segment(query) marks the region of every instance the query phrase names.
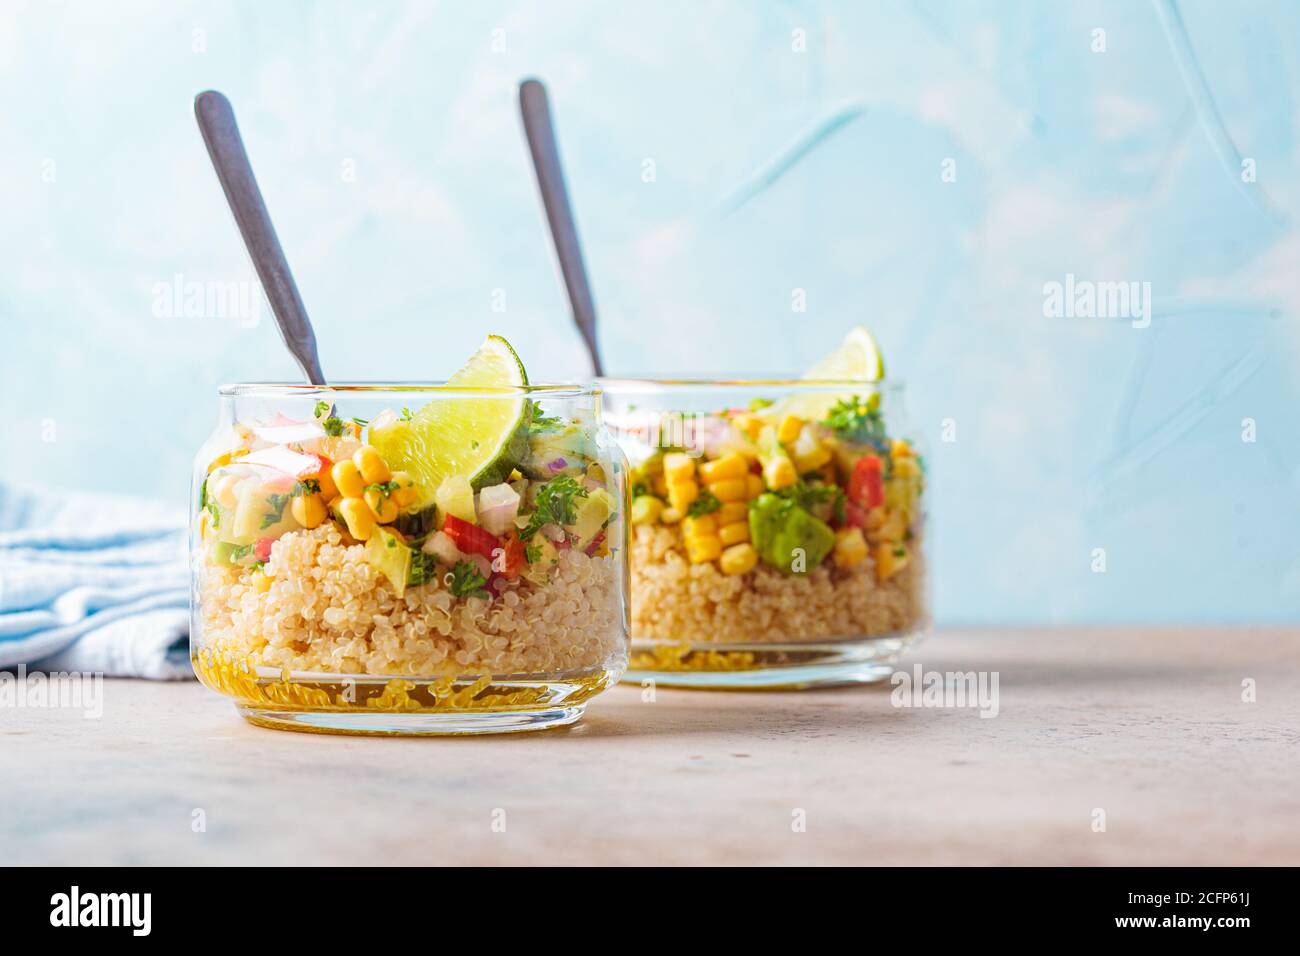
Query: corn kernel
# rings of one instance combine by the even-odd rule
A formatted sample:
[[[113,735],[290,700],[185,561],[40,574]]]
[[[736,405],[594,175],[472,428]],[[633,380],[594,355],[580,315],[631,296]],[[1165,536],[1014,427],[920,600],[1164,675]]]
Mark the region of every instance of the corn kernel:
[[[729,575],[739,575],[749,572],[756,566],[758,559],[757,553],[750,543],[740,543],[729,547],[721,553],[719,565],[723,573]]]
[[[719,525],[723,526],[740,521],[748,521],[748,505],[743,502],[730,502],[722,505],[716,514]]]
[[[675,524],[683,520],[684,516],[684,511],[672,507],[668,507],[663,509],[660,515],[660,519],[663,524]]]
[[[374,533],[376,529],[375,518],[367,504],[361,497],[344,497],[338,507],[351,536],[359,541],[368,540]]]
[[[723,503],[747,500],[747,484],[745,479],[741,477],[713,482],[708,487],[709,491]]]
[[[318,493],[308,495],[298,495],[293,498],[291,504],[291,513],[295,521],[306,529],[314,529],[325,521],[327,514],[326,507],[322,498]]]
[[[364,445],[353,454],[353,461],[366,484],[385,483],[391,480],[391,471],[380,455],[372,446]]]
[[[650,525],[656,522],[665,509],[663,503],[657,498],[647,495],[640,495],[633,499],[631,510],[631,520],[634,525]]]
[[[740,521],[720,526],[718,530],[718,536],[724,546],[730,546],[751,540],[748,521]]]
[[[752,441],[756,439],[762,427],[762,421],[758,416],[750,414],[733,415],[732,422],[738,430]]]
[[[698,517],[686,517],[682,523],[683,534],[689,538],[715,534],[719,528],[714,514],[706,514]]]
[[[668,485],[665,476],[660,472],[653,475],[651,479],[651,487],[657,497],[666,498],[668,494]]]
[[[794,484],[798,476],[793,462],[784,457],[776,457],[769,460],[763,469],[764,473],[763,477],[768,488],[772,490],[779,490]]]
[[[689,559],[691,563],[698,564],[717,559],[722,552],[722,544],[717,534],[686,537],[686,546]]]
[[[746,499],[751,500],[756,498],[764,492],[764,483],[762,477],[752,473],[746,476]]]
[[[744,458],[736,452],[731,452],[714,461],[702,463],[699,467],[700,480],[707,484],[728,479],[743,478],[748,472],[748,466]]]
[[[351,459],[344,459],[335,463],[331,471],[331,476],[338,491],[344,498],[351,498],[360,499],[364,492],[365,482],[355,462]]]
[[[897,543],[881,543],[876,545],[873,551],[877,581],[884,581],[894,576],[910,562],[910,554],[904,545]]]
[[[417,503],[419,496],[414,481],[406,471],[394,471],[391,480],[399,486],[392,492],[392,496],[399,508],[407,508]]]
[[[318,473],[309,477],[317,481],[322,499],[327,502],[330,501],[339,494],[338,490],[332,478],[331,470],[327,468],[322,470]]]
[[[864,560],[868,554],[867,544],[860,528],[854,527],[846,527],[837,532],[833,555],[834,562],[837,567],[846,569],[854,566]]]
[[[892,472],[895,477],[906,478],[917,477],[920,473],[920,468],[916,458],[908,456],[895,459],[892,465]]]
[[[396,520],[400,510],[398,505],[391,495],[385,495],[378,489],[372,488],[364,492],[364,501],[379,524],[388,524]]]
[[[799,417],[792,415],[786,415],[781,421],[778,427],[777,434],[778,440],[783,443],[790,443],[795,441],[799,436],[802,430],[804,423]]]
[[[902,540],[907,530],[907,520],[904,512],[897,509],[887,509],[885,518],[875,529],[869,528],[867,535],[868,540],[874,544],[885,542],[898,542]]]
[[[259,570],[253,574],[253,587],[259,592],[264,593],[270,590],[273,582],[272,577]]]
[[[896,439],[891,444],[891,449],[890,453],[893,458],[909,457],[913,455],[913,450],[910,445],[906,440]]]
[[[687,480],[669,484],[667,497],[671,506],[675,509],[684,513],[692,502],[698,498],[699,486],[692,478]]]
[[[670,487],[674,484],[694,479],[695,473],[695,461],[688,455],[681,452],[673,452],[664,456],[663,463],[665,477]]]
[[[865,522],[866,530],[873,531],[881,527],[887,516],[887,511],[885,507],[881,506],[877,506],[868,510]]]

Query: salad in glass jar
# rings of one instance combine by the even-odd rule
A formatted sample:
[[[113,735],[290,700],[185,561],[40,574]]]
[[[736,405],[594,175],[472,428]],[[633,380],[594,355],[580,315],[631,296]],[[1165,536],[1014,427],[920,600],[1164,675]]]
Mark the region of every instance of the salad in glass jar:
[[[242,714],[256,723],[286,728],[369,733],[460,733],[528,729],[576,721],[589,698],[615,682],[626,665],[624,461],[601,424],[597,389],[581,386],[529,386],[521,361],[504,339],[492,336],[457,375],[437,386],[230,386],[222,389],[223,424],[196,463],[193,532],[194,594],[192,657],[197,674],[212,688],[235,697]]]

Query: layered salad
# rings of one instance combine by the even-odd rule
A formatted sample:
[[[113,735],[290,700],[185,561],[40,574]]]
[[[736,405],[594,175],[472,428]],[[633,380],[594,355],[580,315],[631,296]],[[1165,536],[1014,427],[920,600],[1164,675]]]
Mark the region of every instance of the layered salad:
[[[567,418],[517,387],[528,385],[522,364],[504,339],[492,337],[432,399],[428,390],[410,390],[416,406],[388,408],[368,419],[348,416],[346,388],[317,403],[310,417],[283,415],[233,424],[199,484],[196,541],[199,619],[195,669],[220,684],[219,668],[234,660],[241,667],[307,674],[466,678],[494,675],[600,675],[621,670],[626,657],[620,569],[623,551],[622,491],[610,464],[596,449],[593,420],[576,410]]]
[[[791,393],[709,413],[679,413],[681,445],[625,441],[633,451],[631,578],[632,633],[635,641],[665,642],[648,657],[634,655],[634,669],[668,668],[691,645],[845,640],[906,634],[919,626],[926,615],[922,542],[925,463],[906,436],[890,434],[879,389],[865,380],[856,394]],[[873,341],[862,331],[811,377],[838,378],[846,365],[855,378],[879,378],[883,368]]]

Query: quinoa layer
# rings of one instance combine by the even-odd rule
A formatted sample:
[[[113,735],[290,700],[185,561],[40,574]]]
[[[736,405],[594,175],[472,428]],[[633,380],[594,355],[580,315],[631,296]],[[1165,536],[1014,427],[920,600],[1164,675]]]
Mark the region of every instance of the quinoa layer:
[[[569,674],[624,667],[626,650],[618,592],[618,565],[613,557],[591,557],[574,549],[564,550],[544,587],[519,579],[494,599],[454,599],[441,580],[396,595],[385,578],[365,560],[365,546],[346,543],[336,526],[328,522],[315,530],[287,533],[275,542],[263,571],[272,579],[268,590],[257,589],[257,571],[206,564],[202,570],[200,646],[246,658],[251,664],[310,671],[408,677],[447,675]]]
[[[711,562],[692,565],[687,559],[679,528],[670,524],[634,527],[631,551],[631,617],[633,638],[690,642],[787,642],[833,638],[852,639],[908,632],[925,622],[924,570],[919,539],[909,542],[912,557],[908,566],[885,582],[877,582],[870,557],[850,569],[836,569],[829,560],[805,575],[788,575],[762,564],[746,575],[726,576]]]

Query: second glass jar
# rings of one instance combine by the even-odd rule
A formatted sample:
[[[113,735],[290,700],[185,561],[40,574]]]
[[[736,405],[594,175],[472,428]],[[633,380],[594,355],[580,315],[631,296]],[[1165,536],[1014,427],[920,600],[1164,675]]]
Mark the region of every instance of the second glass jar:
[[[627,681],[652,680],[667,685],[731,688],[800,687],[879,680],[889,675],[901,651],[928,631],[930,620],[925,553],[925,458],[907,419],[903,386],[890,382],[778,380],[708,381],[605,379],[606,419],[631,463],[630,595],[632,651]]]

